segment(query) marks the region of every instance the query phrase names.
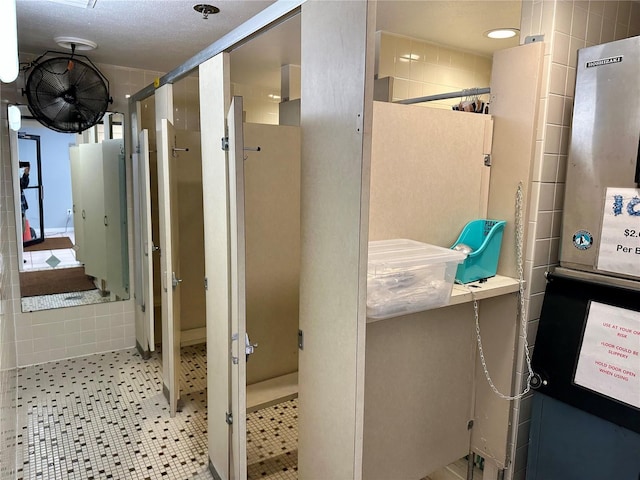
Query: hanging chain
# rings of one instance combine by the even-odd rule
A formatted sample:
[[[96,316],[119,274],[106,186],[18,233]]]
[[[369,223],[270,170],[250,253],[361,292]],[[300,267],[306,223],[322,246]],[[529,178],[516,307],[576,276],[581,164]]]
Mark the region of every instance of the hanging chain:
[[[519,285],[519,315],[523,338],[526,364],[528,370],[528,374],[525,387],[523,391],[513,396],[506,395],[500,392],[494,384],[489,373],[484,354],[480,332],[478,308],[478,303],[474,293],[468,286],[467,289],[471,294],[473,302],[478,349],[483,370],[488,383],[493,392],[498,396],[506,400],[513,400],[520,399],[530,391],[531,387],[531,380],[534,375],[532,368],[527,337],[527,316],[525,306],[523,264],[523,242],[524,238],[523,211],[523,189],[522,182],[519,182],[516,194],[515,211],[515,231],[517,272]]]

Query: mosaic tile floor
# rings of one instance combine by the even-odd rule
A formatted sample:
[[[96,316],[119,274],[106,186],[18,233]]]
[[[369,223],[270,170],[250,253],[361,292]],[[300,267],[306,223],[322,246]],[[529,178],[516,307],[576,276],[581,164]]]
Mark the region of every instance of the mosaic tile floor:
[[[38,365],[19,370],[19,418],[18,459],[23,459],[17,475],[19,480],[92,480],[96,479],[149,480],[213,479],[207,468],[206,347],[199,345],[182,349],[181,385],[183,407],[174,419],[170,419],[168,405],[162,394],[161,371],[161,357],[156,353],[146,362],[132,349]],[[292,401],[248,414],[248,452],[249,478],[295,479],[297,455],[297,402]]]
[[[103,296],[99,289],[84,291],[26,297],[21,297],[21,304],[22,312],[29,312],[52,309],[109,302],[111,301],[110,296]]]
[[[251,413],[247,415],[247,452],[248,476],[249,480],[263,478],[289,480],[297,480],[297,416],[297,398]]]

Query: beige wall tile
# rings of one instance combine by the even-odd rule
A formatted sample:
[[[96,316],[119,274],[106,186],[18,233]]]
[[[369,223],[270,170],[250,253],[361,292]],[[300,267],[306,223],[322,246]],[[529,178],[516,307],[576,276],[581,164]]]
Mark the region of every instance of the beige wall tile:
[[[562,125],[563,121],[564,111],[564,102],[565,96],[550,94],[547,98],[547,105],[548,105],[546,118],[548,123],[558,125]]]
[[[560,153],[560,144],[562,131],[562,127],[555,125],[551,124],[547,124],[545,133],[544,154],[556,154]]]
[[[589,13],[588,16],[587,27],[586,40],[591,43],[596,44],[600,43],[603,21],[603,16],[593,13]]]
[[[571,34],[571,30],[573,11],[573,6],[571,1],[560,0],[556,3],[555,18],[555,27],[557,31],[567,34]],[[551,31],[547,32],[551,34]],[[549,2],[550,4],[553,2]]]
[[[554,63],[551,64],[550,72],[549,93],[557,94],[561,95],[565,95],[566,90],[567,68],[566,66]]]
[[[584,8],[579,2],[575,2],[573,8],[572,22],[571,29],[571,35],[581,39],[586,39],[587,24],[588,10]]]
[[[549,262],[549,255],[551,243],[551,239],[542,239],[536,241],[534,252],[533,265],[535,267],[546,266]]]
[[[604,17],[610,19],[614,21],[617,19],[618,3],[620,2],[612,1],[605,1],[604,4],[604,11],[603,13]]]
[[[555,32],[553,35],[553,44],[552,48],[553,52],[552,57],[552,61],[563,65],[567,65],[569,57],[570,37],[569,35],[559,32]]]
[[[552,231],[552,226],[553,212],[549,211],[541,211],[537,214],[536,231],[536,239],[547,239],[551,237]]]

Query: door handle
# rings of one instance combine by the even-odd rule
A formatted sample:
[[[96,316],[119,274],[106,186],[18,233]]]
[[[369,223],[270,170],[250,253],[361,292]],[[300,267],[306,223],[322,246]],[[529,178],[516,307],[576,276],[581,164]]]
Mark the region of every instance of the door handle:
[[[189,150],[189,148],[172,147],[172,155],[174,158],[177,157],[177,152],[188,152]]]
[[[250,355],[253,354],[258,345],[257,343],[253,344],[250,342],[249,337],[247,332],[245,332],[245,349],[246,361],[248,361]],[[238,363],[238,358],[232,354],[232,363],[237,366]],[[238,340],[238,334],[234,333],[231,338],[232,342]]]
[[[175,272],[172,272],[172,287],[175,289],[178,285],[182,283],[183,280],[179,278],[177,278]]]

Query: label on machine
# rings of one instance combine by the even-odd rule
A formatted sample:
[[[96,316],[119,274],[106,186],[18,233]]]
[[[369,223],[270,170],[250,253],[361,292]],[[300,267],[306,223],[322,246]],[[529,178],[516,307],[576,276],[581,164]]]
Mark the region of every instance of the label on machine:
[[[640,409],[640,312],[591,301],[589,305],[586,324],[578,359],[574,380],[576,384]]]
[[[640,189],[626,188],[607,188],[600,242],[596,266],[598,270],[634,276],[640,278]]]

